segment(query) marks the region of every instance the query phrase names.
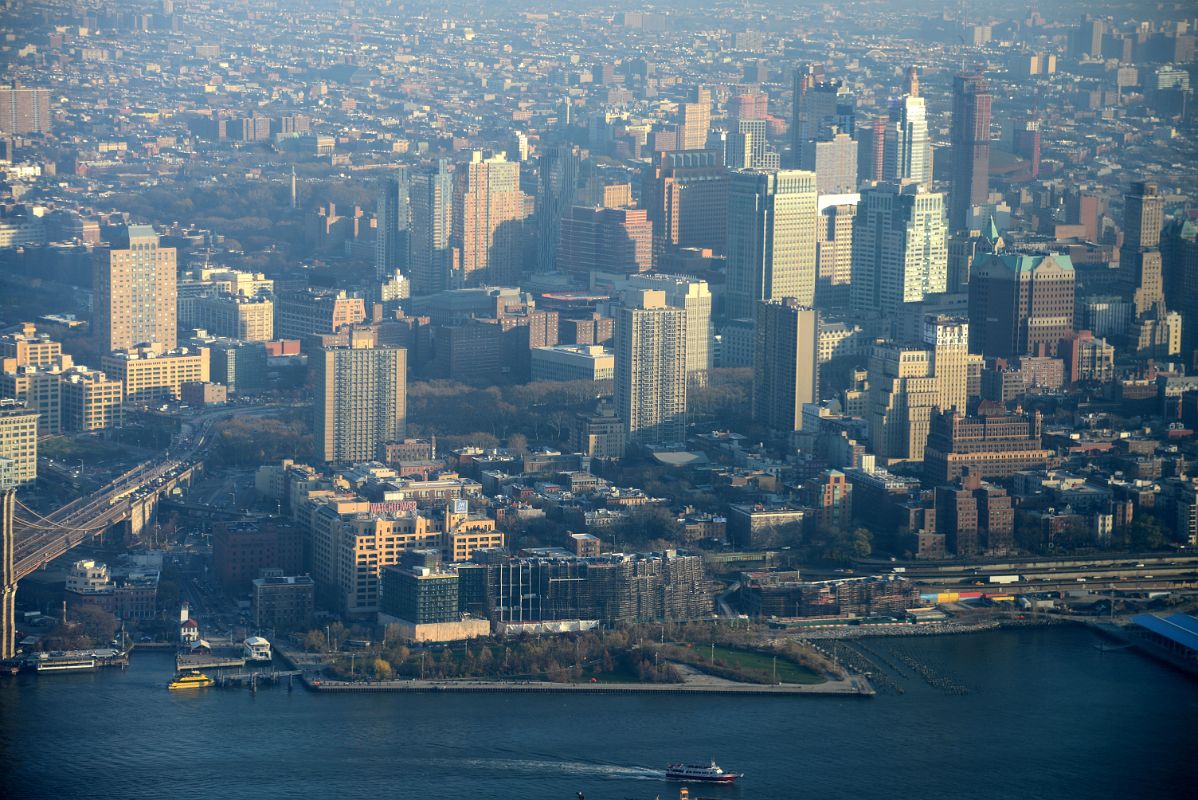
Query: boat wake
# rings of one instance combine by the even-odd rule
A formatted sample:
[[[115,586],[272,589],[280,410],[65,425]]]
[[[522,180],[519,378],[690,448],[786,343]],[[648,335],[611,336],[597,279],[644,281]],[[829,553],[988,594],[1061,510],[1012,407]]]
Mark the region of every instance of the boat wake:
[[[467,758],[451,760],[457,768],[477,769],[499,777],[508,777],[524,779],[533,774],[543,777],[556,775],[614,780],[633,780],[660,781],[665,779],[665,770],[644,767],[612,764],[597,762],[509,758]]]

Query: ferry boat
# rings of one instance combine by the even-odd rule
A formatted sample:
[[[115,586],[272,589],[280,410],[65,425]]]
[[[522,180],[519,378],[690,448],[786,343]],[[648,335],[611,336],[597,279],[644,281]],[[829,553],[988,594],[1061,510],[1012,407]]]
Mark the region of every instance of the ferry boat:
[[[36,663],[36,671],[40,674],[46,673],[95,671],[97,664],[96,660],[93,656],[87,655],[62,653],[44,654],[38,656]]]
[[[667,780],[693,782],[718,783],[731,783],[742,777],[742,774],[729,772],[718,766],[713,758],[709,766],[679,763],[669,765],[666,776]]]
[[[214,681],[203,673],[195,670],[184,672],[180,672],[168,685],[168,689],[173,690],[179,690],[201,688],[205,688],[213,685]]]
[[[255,636],[244,639],[243,646],[243,658],[248,662],[264,662],[268,663],[272,661],[271,646],[268,640],[262,637]]]

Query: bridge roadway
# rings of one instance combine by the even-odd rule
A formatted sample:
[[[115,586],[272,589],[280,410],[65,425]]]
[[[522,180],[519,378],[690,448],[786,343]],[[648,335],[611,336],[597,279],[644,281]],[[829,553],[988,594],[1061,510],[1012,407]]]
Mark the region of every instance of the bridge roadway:
[[[14,651],[14,599],[18,581],[67,552],[85,540],[128,518],[133,510],[134,501],[128,498],[147,489],[165,490],[171,483],[169,478],[180,475],[195,465],[208,443],[212,427],[217,421],[234,415],[255,416],[277,413],[280,409],[272,406],[226,408],[190,420],[191,424],[199,426],[190,435],[166,450],[160,460],[145,462],[121,475],[96,492],[69,502],[49,514],[26,521],[15,516],[16,496],[12,490],[2,493],[0,511],[0,647],[0,658],[10,658]]]

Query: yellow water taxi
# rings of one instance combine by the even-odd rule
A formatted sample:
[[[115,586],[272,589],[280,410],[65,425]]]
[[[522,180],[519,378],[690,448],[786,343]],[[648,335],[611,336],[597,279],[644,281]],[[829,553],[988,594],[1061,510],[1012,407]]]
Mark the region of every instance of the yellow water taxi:
[[[177,690],[201,688],[205,688],[213,685],[214,681],[203,673],[195,670],[184,672],[180,672],[168,685],[168,689],[173,690]]]

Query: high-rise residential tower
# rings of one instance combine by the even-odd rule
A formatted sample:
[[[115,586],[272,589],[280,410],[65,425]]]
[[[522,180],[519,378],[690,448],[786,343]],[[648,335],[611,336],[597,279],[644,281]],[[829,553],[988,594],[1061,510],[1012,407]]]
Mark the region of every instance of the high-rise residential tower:
[[[469,163],[459,166],[453,218],[453,241],[459,252],[459,262],[456,266],[451,286],[506,285],[514,283],[519,277],[523,242],[524,196],[520,189],[518,162],[509,162],[503,154],[485,158],[477,150]]]
[[[13,83],[6,86],[0,86],[0,133],[11,134],[49,134],[51,130],[51,98],[49,89],[25,87]]]
[[[454,255],[451,242],[453,223],[453,201],[454,193],[453,174],[447,160],[441,158],[434,169],[414,175],[411,180],[410,196],[412,220],[410,259],[412,290],[414,294],[429,294],[449,288],[454,262]]]
[[[905,303],[919,302],[927,295],[947,291],[947,228],[942,194],[928,191],[915,181],[881,183],[863,192],[856,213],[852,243],[852,264],[851,303],[854,310],[895,312]]]
[[[169,351],[177,345],[177,270],[175,249],[160,247],[158,234],[150,225],[129,225],[114,229],[108,237],[109,246],[95,251],[93,283],[93,332],[101,353],[132,348],[142,344],[155,343]]]
[[[802,306],[793,297],[759,302],[756,309],[753,374],[753,414],[755,419],[775,431],[794,431],[802,428],[803,405],[817,402],[819,398],[817,353],[819,316],[816,310]]]
[[[628,441],[641,444],[659,444],[684,442],[686,434],[687,381],[686,376],[686,311],[667,305],[664,292],[651,290],[635,290],[624,294],[624,305],[615,312],[616,330],[615,392],[617,407]]]
[[[727,270],[727,298],[728,316],[735,318],[751,318],[759,301],[791,296],[804,306],[814,305],[816,281],[816,248],[817,204],[816,175],[810,171],[792,170],[760,171],[743,170],[733,174],[728,203]]]
[[[408,172],[406,167],[400,167],[394,176],[382,180],[377,206],[377,219],[375,265],[376,276],[380,279],[392,274],[397,270],[406,274],[409,270],[409,260],[411,217]]]
[[[885,129],[883,148],[883,171],[887,180],[914,180],[928,190],[932,189],[932,158],[924,98],[919,95],[918,72],[912,67],[908,69],[904,96],[891,106],[890,119]]]
[[[969,221],[970,209],[987,201],[989,189],[988,175],[991,137],[990,124],[992,98],[984,76],[980,73],[955,75],[953,87],[953,113],[951,127],[951,177],[949,222],[954,230],[966,228]]]
[[[373,347],[369,341],[357,341],[351,333],[351,346],[324,348],[315,355],[315,432],[321,459],[334,463],[369,461],[375,459],[382,443],[403,438],[406,420],[406,350],[398,347]]]

